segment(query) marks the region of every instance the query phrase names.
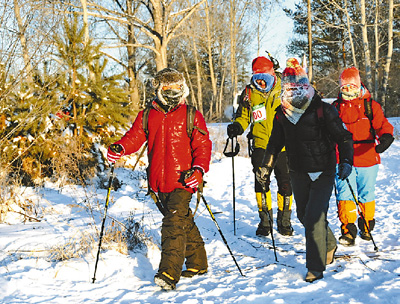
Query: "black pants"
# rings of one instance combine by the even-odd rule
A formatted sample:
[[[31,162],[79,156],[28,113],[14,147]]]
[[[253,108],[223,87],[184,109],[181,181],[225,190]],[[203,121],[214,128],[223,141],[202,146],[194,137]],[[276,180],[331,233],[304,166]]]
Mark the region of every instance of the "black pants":
[[[283,151],[278,154],[278,157],[274,169],[275,177],[277,181],[278,187],[278,192],[283,196],[288,196],[292,195],[292,189],[290,181],[289,168],[288,170],[286,151]],[[255,148],[251,157],[251,161],[253,166],[253,173],[262,165],[262,161],[265,153],[265,149],[259,148]],[[262,192],[262,187],[255,178],[255,192]],[[269,192],[269,183],[268,181],[266,191]]]
[[[334,249],[337,242],[331,230],[328,225],[327,214],[329,206],[329,202],[333,189],[335,174],[335,170],[323,172],[315,181],[312,181],[307,172],[298,172],[290,171],[290,174],[296,206],[297,216],[305,228],[306,246],[306,265],[307,269],[317,271],[324,271],[326,267],[326,262],[327,252]]]
[[[191,200],[192,194],[186,190],[180,189],[176,189],[169,193],[159,193],[159,198],[163,207],[166,212],[162,221],[161,238],[162,253],[159,268],[160,273],[165,272],[172,276],[178,282],[181,275],[183,265],[186,258],[186,267],[201,270],[206,270],[208,266],[206,252],[204,246],[204,242],[194,221],[191,210],[189,206]]]

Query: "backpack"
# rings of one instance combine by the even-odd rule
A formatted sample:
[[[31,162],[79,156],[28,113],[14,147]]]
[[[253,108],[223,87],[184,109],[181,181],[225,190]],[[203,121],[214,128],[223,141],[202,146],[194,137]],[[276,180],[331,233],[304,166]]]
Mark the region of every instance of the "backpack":
[[[186,126],[187,124],[186,129],[188,137],[190,138],[192,137],[193,129],[197,129],[201,134],[206,135],[207,133],[206,131],[196,126],[194,126],[194,122],[195,116],[197,110],[194,106],[190,105],[187,105]],[[148,136],[148,119],[150,111],[152,107],[149,106],[144,109],[143,115],[142,126],[144,131],[146,135],[147,138]]]
[[[365,113],[364,111],[365,116],[369,119],[370,125],[370,132],[373,137],[374,138],[370,140],[366,140],[354,141],[354,144],[363,143],[373,143],[375,142],[376,134],[375,130],[373,127],[372,122],[373,118],[372,103],[371,98],[367,98],[365,99],[364,100],[364,105]],[[318,120],[321,122],[323,119],[323,115],[322,102],[320,106],[317,110]],[[335,108],[339,111],[339,102],[334,101],[334,104]]]

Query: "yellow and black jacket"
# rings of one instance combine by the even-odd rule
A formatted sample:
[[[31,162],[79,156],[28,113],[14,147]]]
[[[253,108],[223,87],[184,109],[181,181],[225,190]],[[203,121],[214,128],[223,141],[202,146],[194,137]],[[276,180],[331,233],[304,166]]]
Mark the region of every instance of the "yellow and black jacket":
[[[276,83],[271,91],[264,93],[259,91],[251,84],[247,85],[239,98],[239,105],[235,115],[234,123],[239,123],[243,130],[242,134],[247,128],[252,123],[252,127],[251,131],[254,139],[253,148],[259,148],[266,149],[272,130],[276,108],[281,105],[280,93],[281,95],[281,81],[278,76]]]

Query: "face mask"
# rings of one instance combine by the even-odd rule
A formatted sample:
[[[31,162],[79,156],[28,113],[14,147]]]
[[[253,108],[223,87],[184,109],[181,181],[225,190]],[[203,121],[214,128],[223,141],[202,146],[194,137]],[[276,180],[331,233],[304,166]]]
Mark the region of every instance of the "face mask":
[[[284,102],[289,104],[295,108],[300,109],[301,109],[310,101],[312,96],[310,91],[309,86],[303,85],[284,85],[283,88],[281,97]]]
[[[258,74],[254,74],[251,79],[251,81],[258,91],[266,93],[265,92],[271,91],[270,90],[272,89],[275,82],[275,77],[269,74],[265,73],[262,73]]]
[[[158,96],[161,102],[170,109],[171,109],[177,105],[178,105],[182,98],[184,92],[183,87],[182,85],[178,85],[174,85],[164,86],[160,88],[158,92],[159,96]]]
[[[356,86],[351,84],[346,84],[348,85],[343,85],[340,89],[342,96],[343,99],[346,100],[352,100],[358,97],[359,97],[361,89]]]

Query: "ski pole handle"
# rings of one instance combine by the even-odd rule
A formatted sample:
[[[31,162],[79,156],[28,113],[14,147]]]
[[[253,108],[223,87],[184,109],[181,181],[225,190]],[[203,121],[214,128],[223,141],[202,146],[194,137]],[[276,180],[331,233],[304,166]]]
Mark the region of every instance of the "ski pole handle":
[[[227,138],[226,144],[224,150],[223,149],[223,154],[228,157],[232,157],[236,156],[239,152],[240,150],[240,146],[238,140],[237,142],[237,137],[236,137],[232,138],[231,137],[232,143],[231,148],[231,152],[226,152],[226,151],[228,147],[230,138]],[[236,143],[235,148],[233,148],[234,146],[234,138],[235,138],[236,139]]]

